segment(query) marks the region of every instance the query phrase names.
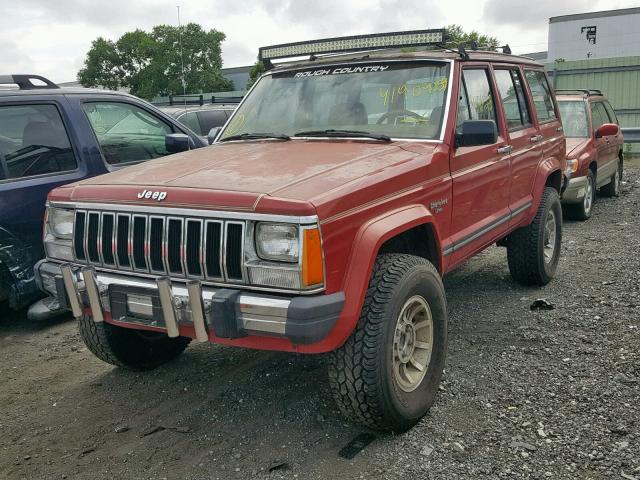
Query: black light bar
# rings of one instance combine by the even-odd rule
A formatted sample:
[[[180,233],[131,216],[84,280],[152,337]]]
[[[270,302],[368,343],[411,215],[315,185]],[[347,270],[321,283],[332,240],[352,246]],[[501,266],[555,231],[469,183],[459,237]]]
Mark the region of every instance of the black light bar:
[[[447,38],[445,29],[432,29],[430,30],[422,30],[364,35],[331,38],[262,47],[259,50],[259,60],[267,62],[273,59],[310,55],[384,49],[389,48],[397,48],[436,45],[446,42]]]

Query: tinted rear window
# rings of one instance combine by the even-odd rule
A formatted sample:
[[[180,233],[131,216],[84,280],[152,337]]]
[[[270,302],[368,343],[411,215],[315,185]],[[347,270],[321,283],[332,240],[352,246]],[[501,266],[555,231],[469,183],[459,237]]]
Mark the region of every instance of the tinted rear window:
[[[61,117],[57,107],[53,105],[23,105],[21,106],[6,106],[0,107],[0,180],[17,179],[39,175],[52,174],[76,170],[77,162]]]

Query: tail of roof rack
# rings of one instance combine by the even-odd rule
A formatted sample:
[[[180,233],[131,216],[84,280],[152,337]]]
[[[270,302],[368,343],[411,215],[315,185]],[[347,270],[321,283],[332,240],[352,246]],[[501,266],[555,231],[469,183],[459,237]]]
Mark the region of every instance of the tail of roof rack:
[[[577,94],[587,96],[602,96],[601,90],[595,89],[556,89],[555,91],[556,95],[575,95]]]
[[[445,29],[432,29],[430,30],[422,30],[339,37],[268,46],[259,48],[259,60],[268,68],[272,67],[271,60],[276,59],[311,55],[343,53],[347,52],[377,50],[388,48],[402,48],[424,46],[441,46],[447,42],[448,36]]]
[[[169,95],[169,106],[180,105],[198,105],[202,106],[206,104],[220,104],[239,103],[243,97],[221,97],[211,96],[211,99],[205,99],[204,95],[193,94],[195,95]]]
[[[17,85],[20,90],[52,89],[57,89],[61,87],[46,78],[38,75],[28,74],[11,74],[9,75],[0,75],[0,85],[4,84]]]

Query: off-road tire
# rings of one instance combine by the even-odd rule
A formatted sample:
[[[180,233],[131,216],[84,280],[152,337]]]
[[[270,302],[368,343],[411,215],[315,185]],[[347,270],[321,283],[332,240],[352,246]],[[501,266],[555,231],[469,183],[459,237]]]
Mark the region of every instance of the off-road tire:
[[[622,171],[623,167],[622,160],[619,160],[618,165],[614,174],[611,178],[610,182],[600,188],[600,192],[603,196],[608,197],[618,197],[620,193],[620,182],[622,178]]]
[[[590,168],[587,175],[587,180],[591,185],[591,201],[589,209],[585,204],[585,200],[588,194],[585,191],[585,197],[581,202],[576,204],[566,205],[564,211],[566,214],[567,218],[574,220],[579,220],[583,221],[587,220],[591,217],[593,210],[593,206],[596,199],[596,185],[595,176]]]
[[[445,293],[439,273],[429,261],[420,257],[397,254],[383,254],[377,258],[356,328],[343,346],[331,354],[329,360],[329,380],[335,400],[342,413],[353,421],[377,430],[400,432],[409,429],[424,416],[434,401],[444,367],[447,347],[447,313]],[[399,314],[406,301],[417,295],[421,296],[429,306],[433,321],[433,345],[430,360],[424,376],[413,392],[407,393],[399,387],[393,371],[393,341]]]
[[[147,370],[152,369],[172,360],[182,353],[192,339],[185,337],[170,338],[164,333],[143,331],[124,328],[103,322],[95,323],[90,315],[85,315],[78,320],[81,336],[88,349],[101,360],[116,366],[136,370]]]
[[[562,233],[562,210],[558,192],[550,187],[546,187],[544,191],[534,220],[528,225],[517,230],[510,235],[507,244],[507,256],[510,273],[517,282],[527,286],[532,285],[543,286],[550,282],[555,274],[560,256]],[[544,249],[545,225],[550,209],[554,213],[556,221],[556,233],[555,248],[550,262],[545,262]]]

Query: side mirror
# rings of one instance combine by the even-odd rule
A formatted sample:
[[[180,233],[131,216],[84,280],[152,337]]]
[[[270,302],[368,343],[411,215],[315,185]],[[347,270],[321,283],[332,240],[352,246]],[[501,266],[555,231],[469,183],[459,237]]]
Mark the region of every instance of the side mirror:
[[[207,138],[209,145],[212,145],[217,137],[222,128],[223,127],[217,126],[219,127],[213,127],[209,132]]]
[[[174,133],[165,135],[165,147],[168,152],[173,153],[177,153],[189,150],[196,147],[193,141],[188,135],[180,133]]]
[[[471,146],[490,145],[496,143],[498,135],[497,126],[495,120],[471,120],[463,122],[460,131],[456,135],[456,147]]]
[[[596,131],[596,138],[601,138],[607,136],[616,136],[619,132],[619,126],[615,124],[608,123],[600,126]]]

